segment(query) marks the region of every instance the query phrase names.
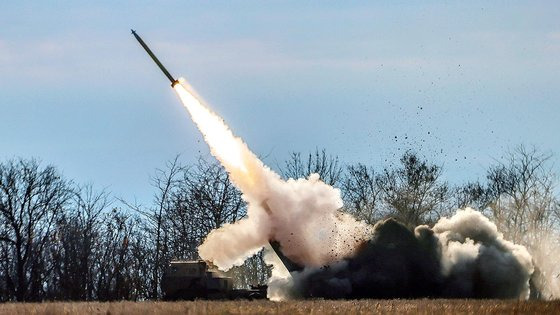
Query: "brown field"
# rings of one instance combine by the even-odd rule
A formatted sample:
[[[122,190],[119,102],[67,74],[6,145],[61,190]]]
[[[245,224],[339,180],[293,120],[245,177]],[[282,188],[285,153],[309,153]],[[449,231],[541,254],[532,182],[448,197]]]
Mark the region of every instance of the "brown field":
[[[110,303],[92,302],[56,302],[34,303],[12,303],[0,304],[0,314],[307,314],[338,314],[343,313],[358,314],[381,313],[427,314],[441,313],[456,314],[560,314],[560,301],[474,300],[347,300],[343,301],[323,300],[308,300],[306,301],[274,302],[266,301],[205,301],[183,302],[114,302]]]

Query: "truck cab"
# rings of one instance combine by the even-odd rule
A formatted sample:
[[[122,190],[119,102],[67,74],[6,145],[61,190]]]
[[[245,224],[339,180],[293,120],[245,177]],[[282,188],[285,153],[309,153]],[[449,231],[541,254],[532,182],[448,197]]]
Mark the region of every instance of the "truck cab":
[[[178,260],[171,261],[164,272],[161,285],[162,290],[164,294],[164,299],[168,300],[187,299],[192,300],[197,298],[206,299],[225,299],[229,297],[233,287],[233,283],[232,278],[220,275],[217,271],[210,270],[206,262],[201,260],[193,261],[185,261]]]

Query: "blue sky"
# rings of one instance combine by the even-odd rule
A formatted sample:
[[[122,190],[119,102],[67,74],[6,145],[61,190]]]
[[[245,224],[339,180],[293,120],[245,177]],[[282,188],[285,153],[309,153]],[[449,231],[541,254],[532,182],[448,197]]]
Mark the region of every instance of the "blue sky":
[[[185,76],[205,99],[268,165],[278,165],[292,152],[324,148],[349,163],[360,162],[380,167],[393,163],[409,147],[444,167],[448,181],[462,182],[483,177],[485,168],[510,148],[522,143],[556,154],[560,151],[558,138],[560,112],[560,6],[556,1],[498,2],[426,2],[414,5],[399,2],[338,4],[322,2],[260,2],[120,1],[56,1],[56,5],[41,1],[3,3],[0,7],[0,158],[37,157],[60,168],[67,177],[105,187],[121,198],[148,203],[153,195],[148,176],[178,153],[186,163],[209,151],[167,81],[130,34],[130,28],[136,29],[174,76]]]

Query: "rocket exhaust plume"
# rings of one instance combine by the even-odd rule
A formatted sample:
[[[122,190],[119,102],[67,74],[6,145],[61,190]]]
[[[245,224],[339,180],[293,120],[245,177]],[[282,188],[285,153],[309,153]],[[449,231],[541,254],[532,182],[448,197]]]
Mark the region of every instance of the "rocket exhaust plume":
[[[228,269],[235,265],[240,265],[249,257],[261,250],[271,240],[278,241],[284,254],[296,263],[307,266],[321,266],[352,255],[358,244],[366,240],[369,235],[368,226],[339,211],[342,204],[339,190],[325,184],[314,174],[308,179],[291,180],[285,181],[257,158],[240,138],[234,136],[222,119],[205,106],[183,79],[174,88],[210,147],[212,154],[218,159],[228,172],[233,183],[242,191],[244,200],[248,203],[248,213],[247,217],[233,224],[228,224],[210,233],[199,249],[200,258],[211,261],[221,269]]]
[[[379,222],[373,227],[341,211],[342,201],[339,190],[322,182],[316,173],[305,179],[283,179],[260,161],[242,140],[235,136],[223,120],[206,106],[184,79],[175,80],[136,33],[132,33],[172,83],[174,89],[215,156],[228,172],[233,183],[240,189],[247,204],[247,217],[212,231],[198,249],[200,257],[223,270],[239,265],[273,241],[277,242],[285,256],[304,269],[290,273],[281,267],[280,259],[269,252],[264,259],[273,266],[268,293],[269,298],[276,300],[294,297],[359,298],[413,298],[422,297],[527,298],[529,293],[529,278],[533,270],[532,258],[525,248],[503,239],[496,226],[479,212],[468,208],[459,211],[452,218],[443,218],[432,227],[420,226],[413,231],[392,219]]]

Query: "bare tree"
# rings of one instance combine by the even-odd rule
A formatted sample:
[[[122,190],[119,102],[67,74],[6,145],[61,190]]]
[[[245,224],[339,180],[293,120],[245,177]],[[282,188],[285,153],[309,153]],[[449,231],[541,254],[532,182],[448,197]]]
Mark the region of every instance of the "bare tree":
[[[4,278],[6,299],[19,301],[30,300],[40,300],[44,295],[43,279],[52,271],[44,260],[45,249],[54,233],[53,229],[57,218],[71,198],[71,191],[66,180],[63,180],[53,166],[41,167],[38,161],[32,160],[17,159],[0,164],[0,245],[5,260],[1,261],[2,274]]]
[[[115,208],[106,214],[103,222],[102,233],[103,237],[99,249],[99,257],[94,267],[95,273],[94,283],[96,299],[101,301],[118,300],[135,300],[148,298],[150,293],[146,283],[149,273],[143,272],[151,262],[148,257],[148,253],[151,249],[146,246],[140,218]]]
[[[387,215],[395,217],[410,227],[414,227],[420,224],[432,223],[438,219],[444,212],[448,210],[447,202],[449,197],[449,189],[447,183],[441,182],[440,178],[441,174],[441,167],[419,159],[416,154],[407,151],[401,158],[401,167],[394,169],[385,169],[382,174],[376,177],[376,182],[380,189],[387,208]]]
[[[342,178],[343,169],[339,163],[338,157],[336,156],[327,155],[326,150],[324,149],[320,151],[317,148],[314,153],[309,153],[306,159],[301,156],[301,153],[292,153],[289,159],[285,163],[284,167],[281,169],[281,173],[284,178],[291,178],[295,179],[308,177],[311,174],[316,173],[320,175],[321,180],[330,185],[336,186]]]
[[[381,195],[381,191],[375,180],[376,176],[374,169],[363,164],[349,165],[346,170],[347,171],[342,182],[341,189],[345,205],[345,210],[352,214],[359,219],[372,224],[383,217],[379,212],[379,204]]]
[[[183,251],[175,251],[176,255],[186,255],[192,258],[197,257],[196,249],[210,231],[227,223],[235,222],[244,216],[246,212],[245,205],[238,190],[229,179],[229,176],[222,166],[216,162],[209,162],[200,158],[195,166],[184,172],[179,191],[174,197],[174,206],[169,214],[173,242],[181,242],[175,247]]]
[[[489,195],[492,196],[491,201],[487,203],[487,209],[494,220],[510,240],[528,245],[538,241],[539,234],[549,232],[557,223],[558,199],[555,193],[555,187],[556,179],[550,161],[552,155],[542,153],[534,148],[528,149],[523,146],[519,146],[507,155],[507,160],[491,167],[487,174]]]
[[[471,207],[482,210],[487,207],[490,202],[494,199],[491,192],[484,184],[477,181],[475,181],[456,187],[454,190],[454,196],[456,200],[456,207],[459,208]]]
[[[93,280],[95,276],[94,263],[97,259],[101,239],[102,215],[110,204],[109,194],[104,190],[96,193],[91,184],[76,188],[67,211],[61,214],[56,223],[56,232],[51,241],[48,259],[53,264],[53,274],[49,280],[49,292],[48,297],[52,299],[77,300],[94,300],[94,291]]]
[[[155,299],[160,297],[160,282],[163,271],[166,266],[169,259],[169,239],[168,235],[169,231],[169,214],[175,206],[174,198],[183,183],[183,174],[188,169],[181,165],[179,161],[179,154],[174,159],[167,162],[165,168],[161,169],[156,169],[155,175],[151,178],[152,185],[155,189],[153,206],[147,209],[137,205],[133,205],[123,200],[120,200],[131,209],[141,215],[145,218],[144,223],[148,232],[146,240],[153,242],[151,272],[150,278],[151,282],[150,297]]]
[[[167,163],[165,170],[156,169],[156,174],[152,179],[153,186],[157,189],[156,193],[154,197],[156,207],[147,217],[153,226],[155,234],[155,254],[152,279],[152,298],[159,298],[159,284],[162,271],[166,264],[167,245],[167,241],[162,242],[162,234],[166,235],[167,231],[163,230],[164,224],[165,216],[170,210],[173,205],[172,199],[173,191],[177,188],[179,175],[186,169],[178,163],[179,156],[176,156],[173,160]]]

